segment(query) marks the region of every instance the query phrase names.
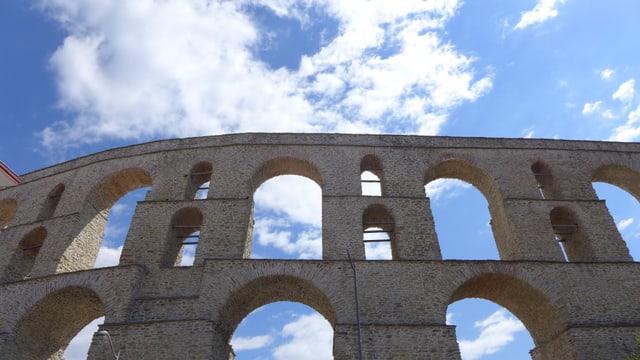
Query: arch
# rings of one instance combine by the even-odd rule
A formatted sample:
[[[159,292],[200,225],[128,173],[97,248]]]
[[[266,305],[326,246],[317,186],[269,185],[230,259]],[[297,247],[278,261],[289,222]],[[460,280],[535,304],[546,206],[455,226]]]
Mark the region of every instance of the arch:
[[[592,182],[604,182],[621,188],[629,193],[639,201],[640,201],[640,172],[624,166],[618,165],[604,165],[597,168],[592,175]]]
[[[10,281],[17,281],[29,278],[36,259],[47,236],[47,231],[45,227],[40,226],[27,233],[21,240],[10,261],[5,278]]]
[[[91,189],[85,199],[83,208],[81,212],[81,227],[76,237],[66,249],[55,272],[73,271],[93,268],[102,242],[109,212],[114,203],[129,192],[142,187],[152,186],[152,179],[149,173],[139,168],[128,168],[113,173],[105,177]]]
[[[65,185],[63,183],[59,183],[50,191],[45,200],[42,208],[38,217],[38,220],[42,221],[53,217],[56,209],[63,193],[65,189]]]
[[[202,161],[197,163],[191,168],[189,176],[189,182],[185,194],[187,199],[203,199],[207,197],[213,168],[211,163],[206,161]]]
[[[448,304],[467,298],[482,298],[493,302],[505,308],[519,318],[530,333],[535,345],[539,346],[553,339],[565,330],[566,325],[559,310],[548,298],[543,292],[527,282],[512,275],[496,273],[484,273],[476,276],[466,281],[455,289],[449,299]]]
[[[538,189],[542,198],[551,199],[556,198],[556,191],[553,180],[553,174],[550,167],[542,160],[537,160],[531,165],[531,169],[536,181],[538,185]]]
[[[238,324],[252,311],[266,304],[281,301],[288,301],[301,303],[310,307],[319,313],[334,327],[336,323],[336,314],[333,305],[327,296],[311,281],[290,275],[271,275],[257,278],[247,283],[231,294],[220,311],[220,317],[222,325],[226,331],[224,341],[228,343]]]
[[[48,294],[34,305],[28,311],[18,322],[15,329],[15,353],[20,358],[31,359],[56,359],[63,358],[63,354],[67,346],[73,337],[88,324],[105,313],[105,308],[100,298],[94,291],[84,287],[76,286],[70,286]]]
[[[317,183],[322,190],[324,184],[324,180],[322,174],[315,165],[308,161],[292,157],[285,156],[266,161],[255,173],[252,178],[251,184],[252,186],[251,191],[254,192],[264,182],[274,177],[282,175],[299,175],[310,179]]]
[[[17,202],[13,199],[4,199],[0,201],[0,230],[7,226],[11,222],[15,216],[17,209]]]
[[[391,260],[396,258],[397,251],[395,247],[396,240],[394,231],[395,229],[395,221],[392,214],[384,205],[378,204],[372,204],[366,208],[362,215],[363,237],[363,241],[365,249],[365,259],[377,259],[376,253],[386,255],[385,252],[389,253]],[[382,259],[390,259],[386,256]]]
[[[362,158],[360,165],[361,181],[362,195],[377,196],[381,196],[384,194],[382,185],[383,169],[381,161],[377,155],[369,154]]]
[[[195,249],[198,245],[203,218],[202,212],[197,208],[193,207],[189,207],[178,210],[172,218],[171,225],[165,244],[165,251],[162,266],[167,267],[176,266],[180,266],[186,251],[195,254]]]
[[[569,207],[555,207],[550,212],[550,221],[553,233],[559,243],[560,242],[568,261],[593,261],[593,251],[589,244],[584,228],[575,214]]]

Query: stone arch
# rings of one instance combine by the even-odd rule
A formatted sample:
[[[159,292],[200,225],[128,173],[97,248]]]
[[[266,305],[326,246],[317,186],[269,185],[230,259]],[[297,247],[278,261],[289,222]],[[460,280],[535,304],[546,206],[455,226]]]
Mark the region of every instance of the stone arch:
[[[5,279],[9,281],[17,281],[29,278],[36,259],[42,247],[47,236],[47,229],[41,226],[28,232],[21,240],[10,261],[5,274]]]
[[[254,192],[261,184],[270,179],[282,175],[299,175],[310,179],[317,183],[322,190],[324,183],[324,179],[321,173],[316,166],[307,160],[300,159],[286,156],[273,159],[266,161],[254,174],[251,181],[251,191]]]
[[[152,185],[152,178],[148,172],[139,168],[128,168],[113,173],[105,177],[97,184],[91,190],[85,198],[84,205],[80,215],[80,229],[70,245],[66,248],[60,262],[57,266],[56,272],[76,271],[91,268],[94,264],[101,245],[109,211],[115,202],[128,193],[136,189]]]
[[[189,180],[185,194],[185,198],[187,199],[202,198],[198,195],[202,194],[206,196],[208,192],[209,186],[207,185],[210,181],[213,168],[211,163],[207,161],[201,161],[192,166],[189,175]]]
[[[65,185],[63,183],[59,183],[50,191],[45,200],[42,208],[37,219],[41,221],[48,219],[54,216],[55,211],[57,207],[63,193],[65,189]]]
[[[383,205],[379,204],[372,204],[365,209],[362,216],[363,238],[365,249],[365,257],[367,260],[367,248],[368,244],[372,249],[379,244],[387,246],[391,253],[391,258],[396,260],[397,256],[395,229],[395,220],[390,210]],[[382,237],[378,236],[375,236],[376,233],[386,235]],[[372,230],[375,232],[369,232],[369,240],[368,237],[368,230]]]
[[[575,213],[568,207],[559,206],[554,208],[550,212],[550,222],[552,230],[557,241],[561,242],[568,261],[574,262],[577,261],[593,261],[595,257],[591,246],[583,225]]]
[[[245,284],[230,295],[220,313],[221,323],[225,330],[224,342],[228,343],[238,324],[252,311],[264,305],[280,301],[288,301],[301,303],[312,308],[323,316],[335,328],[337,316],[333,305],[327,296],[311,281],[290,275],[271,275],[257,278]]]
[[[369,191],[377,194],[384,195],[383,186],[383,169],[381,160],[377,155],[369,154],[363,157],[360,164],[362,194],[365,195],[366,189],[370,187],[376,187],[373,189],[369,189]]]
[[[8,225],[12,221],[15,216],[17,209],[17,202],[13,199],[4,199],[0,201],[0,230]]]
[[[467,298],[482,298],[493,302],[505,308],[519,318],[530,333],[536,347],[543,345],[554,339],[566,329],[566,324],[559,310],[542,291],[526,281],[509,274],[493,273],[484,273],[467,280],[455,289],[449,299],[448,304]]]
[[[543,198],[550,199],[556,198],[557,191],[553,179],[553,174],[551,169],[548,164],[541,160],[535,160],[531,166],[531,170],[534,176],[537,183],[540,194]]]
[[[429,168],[426,173],[424,184],[426,185],[432,181],[439,179],[457,179],[468,183],[474,186],[484,197],[488,204],[488,208],[491,218],[490,222],[494,239],[500,258],[504,260],[509,260],[517,257],[518,251],[514,235],[510,230],[509,223],[503,203],[503,198],[497,183],[492,175],[485,170],[472,163],[471,161],[462,159],[445,160]]]
[[[61,359],[65,349],[70,341],[82,328],[95,319],[105,314],[105,308],[100,298],[93,290],[79,286],[70,286],[50,293],[33,305],[17,323],[14,331],[13,358],[20,359]]]
[[[171,222],[171,228],[168,233],[165,243],[165,250],[163,260],[161,265],[164,267],[180,266],[181,262],[186,246],[197,246],[198,241],[203,219],[202,213],[199,208],[192,207],[188,207],[178,210],[173,216]]]
[[[639,201],[640,201],[640,172],[625,166],[619,165],[604,165],[597,168],[593,173],[592,178],[592,182],[604,182],[618,187],[626,191]]]

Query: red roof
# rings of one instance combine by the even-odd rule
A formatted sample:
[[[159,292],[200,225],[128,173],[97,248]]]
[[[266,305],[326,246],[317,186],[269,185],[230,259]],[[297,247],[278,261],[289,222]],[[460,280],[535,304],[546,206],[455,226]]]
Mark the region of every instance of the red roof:
[[[9,167],[0,160],[0,172],[4,173],[8,178],[16,184],[18,184],[22,181],[19,176],[12,171]]]

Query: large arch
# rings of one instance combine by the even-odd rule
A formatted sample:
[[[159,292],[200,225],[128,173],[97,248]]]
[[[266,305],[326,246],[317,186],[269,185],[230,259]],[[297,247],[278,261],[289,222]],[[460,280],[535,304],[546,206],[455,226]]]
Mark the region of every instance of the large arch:
[[[105,308],[100,298],[94,291],[84,287],[76,286],[71,286],[53,292],[47,295],[33,306],[18,322],[15,327],[13,348],[11,351],[14,359],[61,359],[66,348],[73,337],[89,323],[95,319],[105,314]]]
[[[640,201],[640,172],[624,166],[618,165],[604,165],[597,168],[592,175],[592,182],[604,182],[621,188],[629,193],[639,201]]]
[[[525,281],[514,276],[500,273],[484,273],[467,280],[455,289],[449,299],[449,304],[467,298],[480,298],[489,300],[505,308],[519,318],[530,333],[535,345],[539,346],[552,340],[567,328],[559,310],[548,298],[543,292]]]
[[[238,324],[252,311],[264,305],[280,301],[288,301],[301,303],[312,308],[323,316],[334,327],[336,323],[336,313],[333,305],[327,296],[311,281],[290,275],[271,275],[257,278],[247,283],[230,295],[223,306],[219,316],[222,325],[226,331],[224,341],[228,343]]]
[[[310,179],[317,183],[323,189],[324,179],[321,173],[315,165],[308,161],[292,157],[285,156],[272,159],[265,162],[254,174],[251,181],[251,191],[254,192],[264,182],[274,177],[282,175],[299,175]]]
[[[71,243],[65,250],[61,260],[57,266],[56,272],[74,271],[92,268],[94,264],[103,239],[105,227],[107,223],[109,210],[123,196],[133,190],[152,185],[152,179],[149,173],[139,168],[128,168],[110,174],[92,188],[85,199],[83,208],[80,215],[80,229]]]

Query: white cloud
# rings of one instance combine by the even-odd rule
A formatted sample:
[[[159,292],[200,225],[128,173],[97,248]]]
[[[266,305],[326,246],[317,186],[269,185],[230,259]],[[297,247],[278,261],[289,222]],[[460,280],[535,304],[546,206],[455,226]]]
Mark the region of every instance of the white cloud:
[[[640,104],[635,110],[629,112],[629,114],[626,123],[615,128],[609,139],[613,141],[622,141],[627,142],[634,141],[640,139]]]
[[[629,219],[625,219],[618,222],[617,226],[619,231],[622,231],[626,229],[631,225],[633,224],[634,220],[633,218],[627,218]]]
[[[600,78],[603,80],[607,80],[611,79],[611,78],[615,72],[613,69],[608,68],[601,71],[600,72]]]
[[[255,239],[263,246],[271,246],[280,250],[289,255],[293,255],[297,258],[302,259],[321,259],[322,255],[322,248],[321,229],[309,227],[300,231],[295,231],[286,221],[270,218],[262,217],[256,219],[254,226]],[[297,237],[293,238],[294,234]]]
[[[321,227],[321,215],[322,199],[321,188],[313,181],[305,177],[292,175],[284,175],[269,180],[262,184],[255,192],[254,199],[256,203],[263,207],[284,215],[288,220],[317,227]]]
[[[230,342],[233,349],[236,353],[241,351],[250,350],[254,350],[266,347],[274,341],[273,337],[269,335],[258,335],[260,336],[246,337],[233,337]]]
[[[612,99],[620,101],[624,103],[629,103],[633,100],[635,93],[635,88],[634,90],[635,83],[635,79],[632,78],[621,84],[617,90],[616,90],[612,96]]]
[[[478,359],[485,355],[493,354],[501,350],[505,346],[514,340],[514,334],[525,329],[524,325],[517,319],[512,316],[507,315],[506,310],[502,309],[495,312],[485,319],[474,323],[474,327],[481,330],[480,335],[475,340],[460,340],[459,343],[462,360],[473,360]]]
[[[116,248],[112,248],[103,245],[100,249],[98,253],[94,268],[98,268],[114,266],[118,265],[120,257],[122,250],[122,245]]]
[[[236,2],[196,0],[136,1],[40,0],[40,9],[64,26],[69,35],[50,58],[50,66],[56,77],[60,106],[69,117],[42,130],[41,143],[48,149],[66,148],[109,139],[142,140],[159,137],[189,136],[248,131],[410,132],[437,135],[453,108],[477,99],[492,88],[492,74],[476,76],[472,67],[474,59],[459,54],[453,46],[442,41],[439,33],[461,4],[457,1],[428,1],[410,0],[392,4],[386,1],[354,1],[320,0],[306,2],[249,0]],[[278,15],[299,19],[303,24],[313,21],[307,10],[313,6],[339,23],[337,36],[327,39],[318,52],[301,57],[299,69],[273,69],[256,57],[254,50],[268,41],[268,29],[260,29],[245,9],[248,2],[271,8]]]
[[[333,331],[332,327],[322,315],[316,313],[308,315],[303,315],[291,323],[284,326],[282,332],[282,336],[291,339],[285,343],[276,347],[273,352],[274,359],[278,360],[283,359],[320,360],[332,359]]]
[[[527,128],[523,130],[522,135],[523,138],[533,138],[534,136],[534,126]]]
[[[454,179],[441,178],[430,182],[424,187],[427,198],[428,197],[433,201],[437,201],[441,199],[454,197],[460,195],[464,190],[469,189],[472,185],[460,180]]]
[[[69,360],[82,360],[86,359],[89,348],[93,335],[98,329],[98,325],[103,324],[104,322],[104,316],[96,319],[84,327],[71,341],[67,347],[64,353],[64,359]]]
[[[584,104],[582,111],[582,115],[589,115],[594,113],[595,112],[599,111],[602,105],[602,101],[597,101],[595,102],[588,103],[590,102],[588,102]]]
[[[520,20],[514,27],[516,29],[523,29],[532,25],[542,23],[552,18],[556,17],[559,13],[557,9],[557,6],[564,3],[566,0],[539,0],[533,9],[525,12],[522,12]]]

